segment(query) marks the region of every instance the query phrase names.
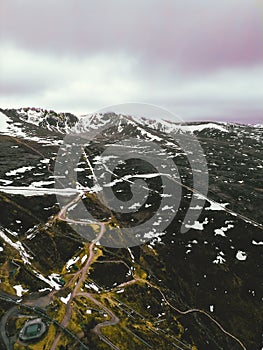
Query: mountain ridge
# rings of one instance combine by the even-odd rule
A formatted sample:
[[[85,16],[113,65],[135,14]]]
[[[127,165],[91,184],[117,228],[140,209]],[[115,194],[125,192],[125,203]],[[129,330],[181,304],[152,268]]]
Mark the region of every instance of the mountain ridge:
[[[152,129],[169,133],[177,130],[180,126],[185,128],[184,130],[189,132],[198,131],[198,127],[209,128],[211,129],[216,128],[224,132],[224,126],[248,126],[261,128],[262,124],[254,124],[256,125],[227,122],[203,121],[180,121],[182,122],[162,119],[152,119],[141,117],[136,117],[129,115],[117,114],[113,112],[95,113],[88,114],[77,116],[68,112],[62,112],[58,113],[53,110],[49,110],[41,108],[29,107],[24,108],[12,109],[6,109],[0,108],[0,112],[1,112],[8,117],[11,118],[10,122],[24,122],[30,124],[36,125],[42,128],[46,128],[50,131],[62,133],[70,132],[72,129],[76,131],[75,127],[79,124],[80,131],[84,131],[87,126],[91,125],[91,120],[108,117],[112,119],[118,119],[118,123],[122,119],[131,120],[141,125],[149,127]],[[192,126],[192,128],[186,128]]]

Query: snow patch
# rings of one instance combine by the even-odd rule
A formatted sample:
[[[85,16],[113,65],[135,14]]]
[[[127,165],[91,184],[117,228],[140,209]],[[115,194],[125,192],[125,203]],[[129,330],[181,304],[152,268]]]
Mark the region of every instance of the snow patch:
[[[63,303],[67,305],[68,301],[70,300],[71,294],[70,292],[67,296],[68,297],[63,298],[65,297],[61,297],[60,299]]]
[[[185,227],[187,228],[191,228],[197,230],[202,230],[204,229],[204,225],[208,224],[209,221],[208,218],[204,218],[206,219],[202,222],[196,221],[192,224],[186,224]]]
[[[254,240],[252,240],[252,244],[255,245],[263,245],[263,241],[260,241],[258,242]]]
[[[90,284],[85,284],[85,287],[91,289],[95,290],[97,293],[99,290],[99,288],[93,283],[88,283]]]
[[[223,258],[224,254],[222,251],[220,251],[217,256],[215,260],[212,262],[215,264],[222,264],[226,261],[224,257]]]
[[[22,297],[23,294],[29,291],[28,289],[23,289],[22,285],[16,285],[12,287],[16,290],[16,293],[18,297]]]
[[[215,234],[215,236],[220,235],[224,237],[226,237],[225,232],[226,232],[232,228],[234,228],[234,225],[230,224],[227,225],[229,226],[223,227],[219,228],[221,229],[216,229],[214,230]]]
[[[84,255],[81,259],[81,263],[83,264],[86,260],[87,259],[87,255]]]
[[[18,174],[24,173],[28,171],[32,171],[31,170],[35,168],[31,166],[29,166],[27,167],[25,166],[23,167],[9,171],[4,175],[9,176],[14,176]]]
[[[217,211],[224,210],[225,210],[225,207],[230,204],[228,203],[217,203],[213,201],[208,200],[208,201],[210,205],[210,207],[206,207],[205,210]]]
[[[192,125],[188,125],[180,126],[180,129],[186,132],[188,132],[192,133],[195,131],[202,131],[205,129],[213,129],[218,130],[224,132],[228,132],[228,130],[224,127],[221,125],[213,123],[204,123],[206,124]]]
[[[0,229],[0,237],[7,243],[11,246],[18,251],[21,257],[25,264],[26,263],[30,264],[32,263],[28,260],[30,259],[33,259],[27,252],[24,247],[20,241],[14,242],[2,231]]]
[[[247,258],[247,253],[239,250],[236,255],[236,258],[240,261],[245,261]]]
[[[66,264],[66,268],[67,270],[79,260],[81,258],[78,256],[76,257],[75,257],[69,260]]]

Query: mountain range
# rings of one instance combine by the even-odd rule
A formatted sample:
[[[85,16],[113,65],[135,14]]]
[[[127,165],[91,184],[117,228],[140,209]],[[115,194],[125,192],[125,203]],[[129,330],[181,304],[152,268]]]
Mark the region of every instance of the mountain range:
[[[262,302],[262,233],[263,165],[262,142],[263,126],[213,122],[176,123],[168,120],[156,120],[107,112],[78,117],[70,113],[59,113],[38,108],[0,109],[0,339],[2,349],[41,349],[45,350],[86,349],[143,349],[262,350],[263,307]],[[26,342],[19,339],[19,332],[27,320],[41,317],[47,325],[47,332],[37,340]],[[114,196],[104,199],[102,192],[111,189]],[[178,198],[171,195],[167,188],[177,190]],[[118,156],[122,161],[111,170]],[[85,210],[90,214],[87,221]]]

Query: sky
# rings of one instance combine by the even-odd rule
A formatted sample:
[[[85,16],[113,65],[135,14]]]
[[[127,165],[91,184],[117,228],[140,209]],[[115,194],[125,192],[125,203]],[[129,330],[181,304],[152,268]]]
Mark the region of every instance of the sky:
[[[162,107],[178,115],[184,120],[204,120],[229,121],[243,123],[263,123],[263,3],[259,0],[98,0],[47,0],[43,1],[27,0],[0,0],[0,108],[15,108],[31,106],[70,112],[80,115],[90,113],[110,105],[129,102],[149,103]]]

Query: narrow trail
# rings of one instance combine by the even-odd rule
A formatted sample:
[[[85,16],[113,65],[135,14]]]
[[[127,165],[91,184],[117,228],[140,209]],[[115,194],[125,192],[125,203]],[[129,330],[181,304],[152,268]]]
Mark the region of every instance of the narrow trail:
[[[247,350],[247,349],[243,343],[235,336],[229,332],[225,330],[223,326],[208,313],[205,311],[197,308],[189,309],[185,311],[183,311],[177,308],[169,302],[164,294],[160,289],[160,288],[149,283],[147,284],[151,285],[154,289],[155,287],[161,294],[166,303],[173,309],[182,315],[186,315],[192,313],[199,313],[203,314],[207,317],[214,323],[215,323],[222,332],[234,340],[240,345],[243,350]]]
[[[234,340],[240,345],[243,350],[247,350],[247,349],[243,343],[235,336],[229,332],[225,330],[225,328],[214,318],[207,312],[203,310],[196,308],[194,308],[183,311],[179,309],[170,303],[167,298],[164,294],[160,287],[159,287],[144,279],[138,278],[133,276],[134,278],[133,280],[123,283],[113,288],[115,289],[112,290],[116,290],[120,288],[123,288],[130,285],[140,282],[144,284],[148,284],[149,286],[158,290],[162,296],[167,305],[168,305],[177,312],[182,315],[185,315],[193,313],[199,313],[203,314],[207,317],[214,323],[215,323],[222,332]]]
[[[129,281],[122,283],[111,289],[111,291],[115,291],[122,288],[132,285],[138,282],[141,282],[142,284],[146,284],[155,289],[157,289],[162,296],[167,305],[168,305],[177,312],[182,315],[185,315],[193,313],[199,313],[203,314],[211,320],[223,333],[231,338],[239,344],[243,350],[247,350],[247,349],[243,343],[234,335],[229,332],[214,318],[207,312],[201,309],[197,308],[193,308],[183,311],[171,304],[159,286],[157,286],[146,280],[135,276],[132,272],[133,279]],[[121,260],[116,260],[118,261],[110,261],[113,262],[122,262],[126,264],[126,263]]]

